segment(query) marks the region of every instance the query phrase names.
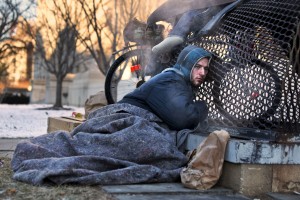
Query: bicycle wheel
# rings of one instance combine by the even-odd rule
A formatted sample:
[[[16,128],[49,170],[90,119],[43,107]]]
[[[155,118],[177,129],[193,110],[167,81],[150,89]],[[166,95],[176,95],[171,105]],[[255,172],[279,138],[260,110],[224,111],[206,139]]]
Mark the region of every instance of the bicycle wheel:
[[[262,120],[266,120],[275,114],[276,110],[280,104],[281,98],[281,82],[276,72],[271,65],[260,60],[252,60],[252,62],[243,67],[233,67],[221,74],[218,79],[214,81],[214,85],[212,91],[213,99],[214,103],[222,116],[233,122],[239,120],[247,121]]]
[[[105,93],[108,104],[112,104],[120,100],[127,94],[132,91],[146,81],[147,77],[144,76],[144,69],[148,60],[148,56],[151,50],[143,49],[136,49],[127,52],[122,55],[112,64],[107,73],[105,81]]]

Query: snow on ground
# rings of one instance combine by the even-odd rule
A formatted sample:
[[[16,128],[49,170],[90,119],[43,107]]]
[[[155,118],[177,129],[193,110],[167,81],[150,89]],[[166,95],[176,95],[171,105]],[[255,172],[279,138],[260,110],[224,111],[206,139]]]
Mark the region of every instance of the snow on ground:
[[[37,110],[37,108],[45,108],[50,107],[53,105],[41,104],[18,105],[0,104],[0,138],[22,138],[39,136],[47,133],[47,123],[48,117],[72,116],[72,112],[79,112],[84,114],[84,108],[80,107],[64,106],[66,108],[71,108],[71,110]]]

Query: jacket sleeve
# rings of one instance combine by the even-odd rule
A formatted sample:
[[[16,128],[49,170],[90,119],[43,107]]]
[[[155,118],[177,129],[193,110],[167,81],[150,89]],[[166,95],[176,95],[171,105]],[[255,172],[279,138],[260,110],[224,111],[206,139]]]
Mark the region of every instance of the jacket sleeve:
[[[154,85],[149,92],[146,99],[147,103],[152,110],[157,115],[172,129],[177,130],[188,129],[192,129],[196,127],[200,121],[203,121],[207,116],[208,110],[206,104],[203,102],[193,102],[193,93],[191,88],[187,84],[181,76],[180,78],[181,80],[172,79],[164,80],[158,84]]]

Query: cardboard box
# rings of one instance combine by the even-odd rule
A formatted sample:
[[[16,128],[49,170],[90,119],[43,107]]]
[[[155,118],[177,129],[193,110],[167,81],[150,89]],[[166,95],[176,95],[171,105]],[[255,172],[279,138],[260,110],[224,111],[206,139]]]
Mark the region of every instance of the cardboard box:
[[[53,132],[59,130],[64,130],[70,132],[76,127],[82,123],[83,123],[83,120],[76,120],[72,119],[69,117],[48,117],[48,124],[47,131],[48,133]]]

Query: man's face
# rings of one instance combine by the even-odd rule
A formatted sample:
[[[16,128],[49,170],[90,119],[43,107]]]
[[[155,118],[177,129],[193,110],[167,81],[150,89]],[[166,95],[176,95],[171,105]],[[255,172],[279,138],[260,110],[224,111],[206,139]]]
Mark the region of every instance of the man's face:
[[[208,72],[209,65],[208,67],[209,62],[208,58],[204,58],[197,62],[196,64],[193,68],[191,74],[191,82],[194,87],[198,87],[203,83]]]

